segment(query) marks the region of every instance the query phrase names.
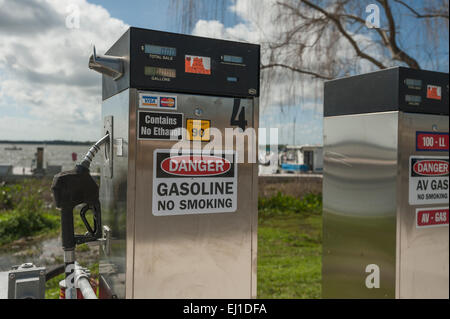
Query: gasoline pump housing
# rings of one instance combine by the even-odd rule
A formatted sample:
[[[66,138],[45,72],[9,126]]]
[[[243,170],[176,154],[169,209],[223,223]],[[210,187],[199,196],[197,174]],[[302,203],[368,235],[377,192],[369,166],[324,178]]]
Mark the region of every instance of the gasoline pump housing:
[[[449,298],[449,85],[448,74],[400,67],[396,67],[371,73],[325,82],[324,119],[323,231],[323,279],[322,292],[324,298]]]
[[[104,55],[92,54],[89,63],[90,68],[102,73],[102,136],[109,133],[110,141],[105,148],[100,186],[100,198],[105,241],[99,263],[100,283],[100,298],[256,298],[257,164],[247,160],[249,150],[256,152],[257,140],[245,142],[245,148],[238,150],[234,142],[205,152],[206,145],[216,139],[213,129],[224,137],[227,128],[244,132],[253,129],[257,137],[258,112],[260,49],[257,45],[162,32],[130,27]]]

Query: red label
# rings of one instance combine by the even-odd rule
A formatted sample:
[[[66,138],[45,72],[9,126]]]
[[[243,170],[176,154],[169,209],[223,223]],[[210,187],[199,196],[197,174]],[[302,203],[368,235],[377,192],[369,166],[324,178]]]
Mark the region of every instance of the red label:
[[[413,166],[413,170],[416,174],[424,176],[440,176],[447,175],[449,172],[449,163],[445,161],[441,160],[421,160],[416,162]]]
[[[187,73],[191,73],[209,75],[211,74],[211,67],[210,63],[211,59],[208,57],[186,55],[185,58],[185,72]]]
[[[161,169],[167,173],[174,175],[185,176],[206,176],[219,175],[225,173],[231,169],[231,162],[225,158],[213,156],[189,155],[185,156],[175,156],[164,159],[161,163]]]
[[[449,151],[449,133],[442,133],[420,132],[416,132],[416,149],[419,151]]]
[[[436,208],[434,209],[421,209],[417,210],[416,215],[417,217],[416,222],[416,226],[419,227],[440,226],[449,224],[449,208]]]
[[[441,100],[442,98],[442,90],[440,86],[428,85],[427,88],[427,98],[430,99]]]

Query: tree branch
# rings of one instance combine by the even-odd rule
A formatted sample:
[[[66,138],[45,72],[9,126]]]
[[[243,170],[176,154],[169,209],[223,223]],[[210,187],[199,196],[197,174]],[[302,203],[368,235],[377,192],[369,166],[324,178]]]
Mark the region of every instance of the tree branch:
[[[386,30],[385,30],[381,28],[374,28],[375,30],[379,35],[382,40],[384,45],[387,46],[389,45],[389,41],[388,36]],[[355,15],[349,14],[341,14],[340,17],[346,18],[360,23],[360,24],[365,26],[366,25],[366,21],[360,17]]]
[[[341,34],[348,40],[358,56],[364,59],[369,61],[381,69],[385,69],[386,67],[384,64],[373,57],[367,54],[361,50],[357,43],[347,31],[346,31],[338,17],[340,16],[333,14],[314,4],[309,1],[305,0],[299,0],[303,3],[311,8],[320,12],[327,17],[334,23]]]
[[[389,43],[388,47],[392,54],[394,59],[400,61],[404,62],[412,68],[416,69],[420,69],[420,66],[418,62],[404,51],[400,49],[397,43],[396,34],[397,31],[396,28],[395,20],[393,16],[392,11],[387,0],[377,0],[383,7],[388,21],[389,27],[389,40],[388,38]]]
[[[313,77],[326,80],[330,80],[334,78],[333,77],[327,76],[311,71],[305,70],[291,66],[279,63],[273,63],[265,65],[261,65],[260,69],[262,70],[272,68],[279,67],[288,69],[292,71],[304,74],[313,76]]]
[[[449,20],[449,16],[448,11],[446,15],[442,13],[438,13],[422,14],[420,13],[412,7],[403,1],[401,0],[393,0],[396,2],[404,6],[405,7],[417,17],[415,18],[420,18],[418,19],[425,18],[443,18]]]

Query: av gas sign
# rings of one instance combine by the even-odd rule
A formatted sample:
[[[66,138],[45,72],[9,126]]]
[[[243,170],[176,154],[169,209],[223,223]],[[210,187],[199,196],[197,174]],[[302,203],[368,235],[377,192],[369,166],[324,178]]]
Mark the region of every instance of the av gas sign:
[[[409,166],[409,205],[434,204],[441,204],[448,203],[449,199],[449,157],[418,156],[411,156]]]

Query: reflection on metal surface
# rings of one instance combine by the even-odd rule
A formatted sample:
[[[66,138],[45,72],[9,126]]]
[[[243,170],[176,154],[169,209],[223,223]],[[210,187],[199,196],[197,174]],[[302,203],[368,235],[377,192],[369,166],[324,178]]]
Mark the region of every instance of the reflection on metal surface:
[[[124,71],[123,58],[119,57],[104,55],[97,55],[96,52],[95,45],[93,48],[93,54],[90,56],[88,65],[90,69],[92,69],[98,72],[106,75],[111,77],[115,80],[119,79],[123,75]]]
[[[102,254],[99,266],[99,271],[108,285],[119,298],[125,298],[125,282],[124,278],[126,269],[126,257],[125,240],[126,240],[127,200],[128,151],[127,153],[129,106],[129,90],[126,90],[104,101],[102,105],[102,118],[107,118],[108,125],[113,125],[114,138],[121,138],[124,140],[123,147],[123,156],[105,161],[108,165],[105,170],[107,173],[101,176],[100,198],[102,207],[102,216],[103,224],[110,228],[108,244],[109,248],[109,254]],[[113,173],[109,175],[109,163],[112,163]],[[107,152],[108,155],[114,156],[114,152]],[[114,121],[110,120],[113,116]]]
[[[448,117],[443,116],[407,113],[401,112],[388,112],[330,117],[324,118],[324,167],[323,190],[324,222],[323,235],[323,285],[322,290],[324,298],[448,298],[449,284],[449,227],[429,228],[416,228],[416,207],[408,204],[409,188],[409,157],[414,154],[433,156],[448,156],[448,152],[416,152],[416,131],[430,131],[437,126],[441,132],[448,132]],[[372,275],[365,269],[379,269],[379,289],[373,285],[367,285],[366,279]],[[431,208],[443,205],[426,205]]]
[[[395,254],[396,222],[397,134],[398,112],[328,117],[324,121],[324,157],[323,202],[324,206],[323,283],[323,298],[391,298],[395,296]],[[380,275],[381,288],[377,289],[367,289],[365,285],[366,265],[377,264],[381,270]]]

